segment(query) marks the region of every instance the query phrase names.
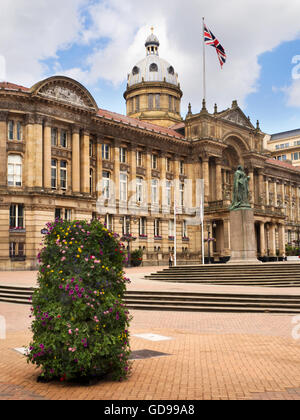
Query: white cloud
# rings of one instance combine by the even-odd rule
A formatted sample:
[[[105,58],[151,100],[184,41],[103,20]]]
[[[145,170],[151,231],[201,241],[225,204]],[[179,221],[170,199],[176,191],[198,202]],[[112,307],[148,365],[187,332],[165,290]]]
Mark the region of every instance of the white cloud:
[[[215,50],[211,47],[206,47],[207,69],[207,88],[208,104],[211,108],[216,101],[221,109],[231,104],[232,99],[238,99],[240,105],[245,105],[247,95],[257,90],[260,71],[258,60],[259,55],[276,47],[282,42],[294,39],[299,35],[299,18],[300,6],[298,0],[259,0],[245,1],[235,0],[207,2],[203,0],[191,0],[184,2],[177,0],[170,2],[159,0],[146,1],[136,0],[109,0],[89,7],[94,24],[83,35],[84,42],[99,37],[109,38],[107,46],[94,52],[89,56],[88,63],[90,67],[89,81],[94,84],[102,78],[116,84],[124,82],[126,76],[136,62],[143,58],[145,51],[143,45],[152,25],[161,42],[160,55],[168,61],[172,63],[179,75],[179,79],[184,93],[182,115],[186,113],[188,101],[192,103],[194,112],[200,111],[202,100],[202,16],[206,16],[206,24],[212,30],[227,52],[227,63],[220,69]]]
[[[300,107],[300,79],[295,79],[297,80],[293,80],[292,84],[288,87],[284,88],[283,90],[286,95],[286,102],[288,106],[295,107]]]
[[[29,0],[1,0],[0,29],[0,55],[5,56],[6,66],[6,75],[9,81],[30,86],[42,78],[47,72],[47,67],[40,61],[51,57],[55,58],[58,50],[66,48],[79,38],[82,27],[82,21],[79,14],[79,7],[87,1],[83,0]]]
[[[115,87],[126,82],[127,74],[138,61],[145,56],[144,42],[153,24],[160,41],[160,56],[170,62],[178,73],[184,95],[183,99],[182,114],[186,114],[188,101],[192,103],[193,112],[200,111],[202,102],[202,16],[206,16],[206,23],[225,48],[227,55],[227,63],[220,69],[215,50],[211,47],[206,47],[207,72],[207,92],[209,109],[215,101],[220,109],[230,106],[232,99],[237,99],[241,107],[246,104],[247,95],[257,90],[260,71],[258,60],[259,55],[274,48],[283,42],[295,39],[299,36],[299,19],[300,5],[298,0],[233,0],[208,2],[203,0],[191,0],[184,2],[180,0],[125,0],[104,0],[100,1],[78,0],[13,0],[1,0],[0,33],[0,55],[5,56],[7,76],[10,81],[30,86],[46,74],[47,70],[40,60],[51,57],[56,58],[59,50],[76,43],[81,43],[88,47],[93,42],[101,39],[106,41],[104,46],[91,49],[89,56],[84,58],[83,64],[60,72],[72,77],[89,86],[98,86],[105,82],[109,82]],[[85,26],[83,20],[83,14],[79,12],[82,5],[91,15]],[[298,88],[294,92],[291,87],[291,104],[296,100]],[[59,61],[56,65],[57,72],[61,69]]]

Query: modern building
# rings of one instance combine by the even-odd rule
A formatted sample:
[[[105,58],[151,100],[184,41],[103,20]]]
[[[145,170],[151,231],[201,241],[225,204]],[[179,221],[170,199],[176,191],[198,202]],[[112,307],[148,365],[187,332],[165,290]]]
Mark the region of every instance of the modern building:
[[[282,132],[271,135],[267,135],[265,139],[266,148],[270,150],[272,157],[280,161],[287,161],[294,166],[300,166],[300,129]]]
[[[264,133],[246,117],[235,100],[230,108],[219,112],[216,105],[213,113],[209,113],[204,102],[201,111],[193,113],[190,105],[184,121],[180,113],[180,102],[182,95],[174,67],[158,56],[159,42],[153,33],[146,41],[146,57],[132,68],[124,96],[127,104],[127,116],[99,108],[88,90],[75,80],[60,76],[51,77],[28,88],[9,83],[0,83],[0,270],[34,269],[42,237],[41,231],[46,223],[58,217],[66,219],[88,219],[99,217],[110,228],[120,234],[131,233],[137,238],[133,247],[144,249],[144,264],[161,264],[167,262],[169,254],[174,248],[175,228],[179,263],[195,263],[201,261],[201,232],[198,214],[199,205],[200,179],[204,179],[205,219],[205,236],[209,234],[215,238],[210,252],[216,260],[226,261],[231,255],[230,228],[229,206],[231,202],[233,175],[238,165],[242,164],[250,178],[250,201],[254,211],[257,255],[273,257],[285,254],[285,244],[298,238],[300,225],[300,170],[285,162],[273,159],[264,146]],[[176,203],[176,227],[174,223],[174,199]]]

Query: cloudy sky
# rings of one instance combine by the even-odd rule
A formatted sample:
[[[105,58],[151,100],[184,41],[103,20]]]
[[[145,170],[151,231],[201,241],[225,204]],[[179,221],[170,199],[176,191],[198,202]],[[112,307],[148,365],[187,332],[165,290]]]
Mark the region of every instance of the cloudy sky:
[[[221,71],[214,48],[206,46],[207,78],[207,99],[209,111],[213,112],[213,104],[217,102],[219,110],[227,108],[235,98],[245,113],[255,123],[259,118],[263,132],[272,133],[300,128],[300,0],[216,0],[212,2],[201,0],[125,0],[0,0],[1,9],[0,20],[0,79],[30,87],[39,80],[57,74],[63,74],[74,78],[85,85],[96,99],[99,107],[121,113],[125,113],[123,94],[126,88],[127,75],[136,63],[145,56],[144,43],[152,25],[160,41],[160,56],[170,62],[178,73],[184,96],[182,102],[182,117],[186,115],[188,103],[191,102],[194,114],[201,109],[202,95],[202,17],[227,52],[227,62]]]

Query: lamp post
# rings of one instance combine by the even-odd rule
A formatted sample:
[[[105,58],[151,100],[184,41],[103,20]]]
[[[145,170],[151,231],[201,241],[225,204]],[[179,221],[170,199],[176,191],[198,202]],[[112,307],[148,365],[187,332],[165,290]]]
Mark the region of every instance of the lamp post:
[[[127,244],[127,267],[131,267],[131,261],[130,248],[130,244],[131,242],[136,240],[136,237],[134,237],[130,234],[126,234],[122,236],[121,241],[123,242],[127,242],[128,246]]]
[[[208,235],[207,236],[207,240],[206,240],[208,244],[208,264],[212,263],[211,262],[210,249],[210,243],[214,241],[215,241],[214,237],[212,237],[210,236],[211,232],[210,231],[210,226],[211,228],[210,224],[207,224],[207,231]],[[214,230],[215,229],[217,225],[216,224],[214,221],[212,226]]]

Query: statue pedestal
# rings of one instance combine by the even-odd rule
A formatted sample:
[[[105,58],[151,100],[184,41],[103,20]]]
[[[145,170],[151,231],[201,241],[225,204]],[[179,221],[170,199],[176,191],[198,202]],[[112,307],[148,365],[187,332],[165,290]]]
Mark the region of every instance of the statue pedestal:
[[[257,258],[257,250],[255,234],[254,227],[254,214],[252,209],[241,208],[241,209],[234,210],[230,211],[230,238],[231,256],[230,260],[227,264],[254,264],[261,263]]]

